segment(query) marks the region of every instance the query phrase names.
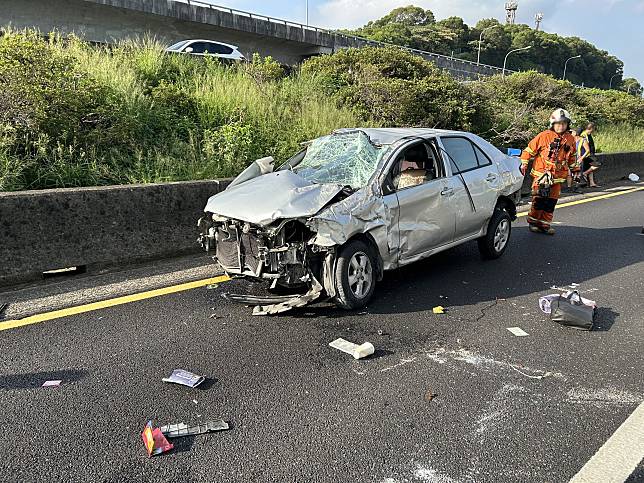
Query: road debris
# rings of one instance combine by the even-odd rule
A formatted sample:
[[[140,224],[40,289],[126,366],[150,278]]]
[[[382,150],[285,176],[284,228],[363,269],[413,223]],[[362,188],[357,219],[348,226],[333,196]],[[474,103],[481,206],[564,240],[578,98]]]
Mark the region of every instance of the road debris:
[[[582,298],[578,291],[573,291],[560,296],[551,302],[551,320],[554,322],[564,326],[586,330],[592,330],[596,311],[596,304],[592,301]]]
[[[519,327],[510,327],[506,329],[511,332],[514,335],[518,337],[524,337],[529,335],[528,333],[523,330]]]
[[[156,455],[169,451],[174,447],[173,444],[168,442],[162,431],[158,428],[154,428],[151,419],[146,425],[141,435],[147,452],[150,457]]]
[[[541,374],[536,374],[534,375],[528,374],[522,371],[515,366],[511,364],[509,364],[509,368],[510,367],[517,372],[522,375],[529,378],[536,379],[542,379],[553,375],[553,373],[549,372],[544,372]]]
[[[219,286],[219,284],[210,284],[206,286],[206,289],[209,290],[217,289]]]
[[[62,381],[63,380],[48,380],[44,382],[41,387],[58,387],[61,385]]]
[[[640,178],[637,174],[633,173],[630,173],[628,177],[629,180],[633,182],[639,182]]]
[[[163,435],[170,439],[188,436],[193,436],[213,432],[223,431],[229,429],[229,424],[222,420],[217,420],[215,421],[211,421],[201,424],[189,426],[185,423],[171,424],[162,426],[158,429],[163,433]]]
[[[572,299],[576,301],[581,301],[582,304],[594,307],[596,307],[596,302],[592,300],[579,296],[579,292],[561,288],[557,289],[564,291],[563,295],[561,294],[552,294],[540,297],[539,300],[539,306],[542,312],[546,314],[551,314],[552,308],[552,302],[559,299],[559,297],[569,297],[573,294],[577,295]]]
[[[163,382],[172,383],[183,385],[189,387],[194,388],[201,384],[205,380],[205,376],[197,375],[186,370],[180,369],[175,369],[169,377],[161,379]]]
[[[7,303],[0,303],[0,319],[1,321],[4,316],[4,313],[8,307],[10,305]]]
[[[443,307],[441,306],[437,306],[432,308],[432,310],[434,314],[444,314],[446,311],[447,310]]]
[[[434,391],[428,390],[425,395],[425,400],[428,402],[430,402],[438,396],[439,395],[432,392]]]
[[[355,344],[348,341],[342,338],[338,338],[329,344],[329,346],[336,349],[351,355],[356,359],[361,359],[373,354],[375,350],[374,346],[370,343],[366,342],[360,345]]]

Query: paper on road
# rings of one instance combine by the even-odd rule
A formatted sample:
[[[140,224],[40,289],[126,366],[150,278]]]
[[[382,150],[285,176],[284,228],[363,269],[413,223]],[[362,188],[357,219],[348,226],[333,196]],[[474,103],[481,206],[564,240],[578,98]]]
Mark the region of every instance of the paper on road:
[[[195,388],[205,380],[204,376],[197,375],[186,370],[180,369],[175,369],[169,377],[163,378],[163,382],[174,383],[190,387]]]
[[[341,338],[338,338],[329,344],[329,346],[336,349],[351,355],[356,359],[360,359],[368,356],[376,352],[374,347],[370,342],[366,342],[361,345],[354,344]]]

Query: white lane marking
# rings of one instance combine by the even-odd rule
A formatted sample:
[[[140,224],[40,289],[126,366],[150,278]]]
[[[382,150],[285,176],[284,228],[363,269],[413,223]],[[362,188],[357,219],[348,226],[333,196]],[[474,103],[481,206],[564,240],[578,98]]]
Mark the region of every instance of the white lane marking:
[[[569,482],[571,483],[622,483],[627,480],[644,457],[644,403],[642,403],[635,410],[596,453]]]
[[[530,335],[519,327],[510,327],[506,329],[511,332],[514,335],[518,337],[522,337]]]

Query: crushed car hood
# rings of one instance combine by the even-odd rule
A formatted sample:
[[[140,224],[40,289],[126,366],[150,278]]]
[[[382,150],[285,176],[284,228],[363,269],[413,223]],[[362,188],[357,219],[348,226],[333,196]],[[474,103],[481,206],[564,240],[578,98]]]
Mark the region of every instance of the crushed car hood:
[[[285,170],[271,173],[260,176],[232,187],[211,197],[208,201],[204,211],[225,217],[243,221],[262,226],[267,225],[279,219],[303,218],[313,216],[323,208],[344,188],[340,185],[334,184],[313,184],[291,171]]]

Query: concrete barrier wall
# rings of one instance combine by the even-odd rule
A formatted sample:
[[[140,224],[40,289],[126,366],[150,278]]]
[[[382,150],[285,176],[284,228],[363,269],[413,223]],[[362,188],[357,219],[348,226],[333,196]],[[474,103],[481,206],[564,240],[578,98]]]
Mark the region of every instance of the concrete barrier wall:
[[[169,257],[198,251],[196,222],[210,196],[224,189],[228,182],[215,180],[177,183],[120,186],[0,193],[0,286],[39,279],[44,271],[76,266],[101,267]],[[603,164],[599,177],[602,182],[617,181],[632,172],[644,177],[644,153],[616,153],[596,156]],[[531,189],[528,176],[523,191],[527,195]]]
[[[227,181],[210,181],[68,189],[0,193],[0,285],[7,285],[41,278],[43,271],[76,266],[107,266],[175,256],[201,250],[196,241],[198,233],[195,225],[209,197],[225,188]]]
[[[600,183],[612,182],[620,180],[627,176],[631,173],[635,173],[644,179],[644,152],[626,152],[622,153],[596,154],[596,160],[602,163],[601,167],[596,173],[597,181]],[[522,188],[522,195],[530,195],[532,178],[527,175]]]

